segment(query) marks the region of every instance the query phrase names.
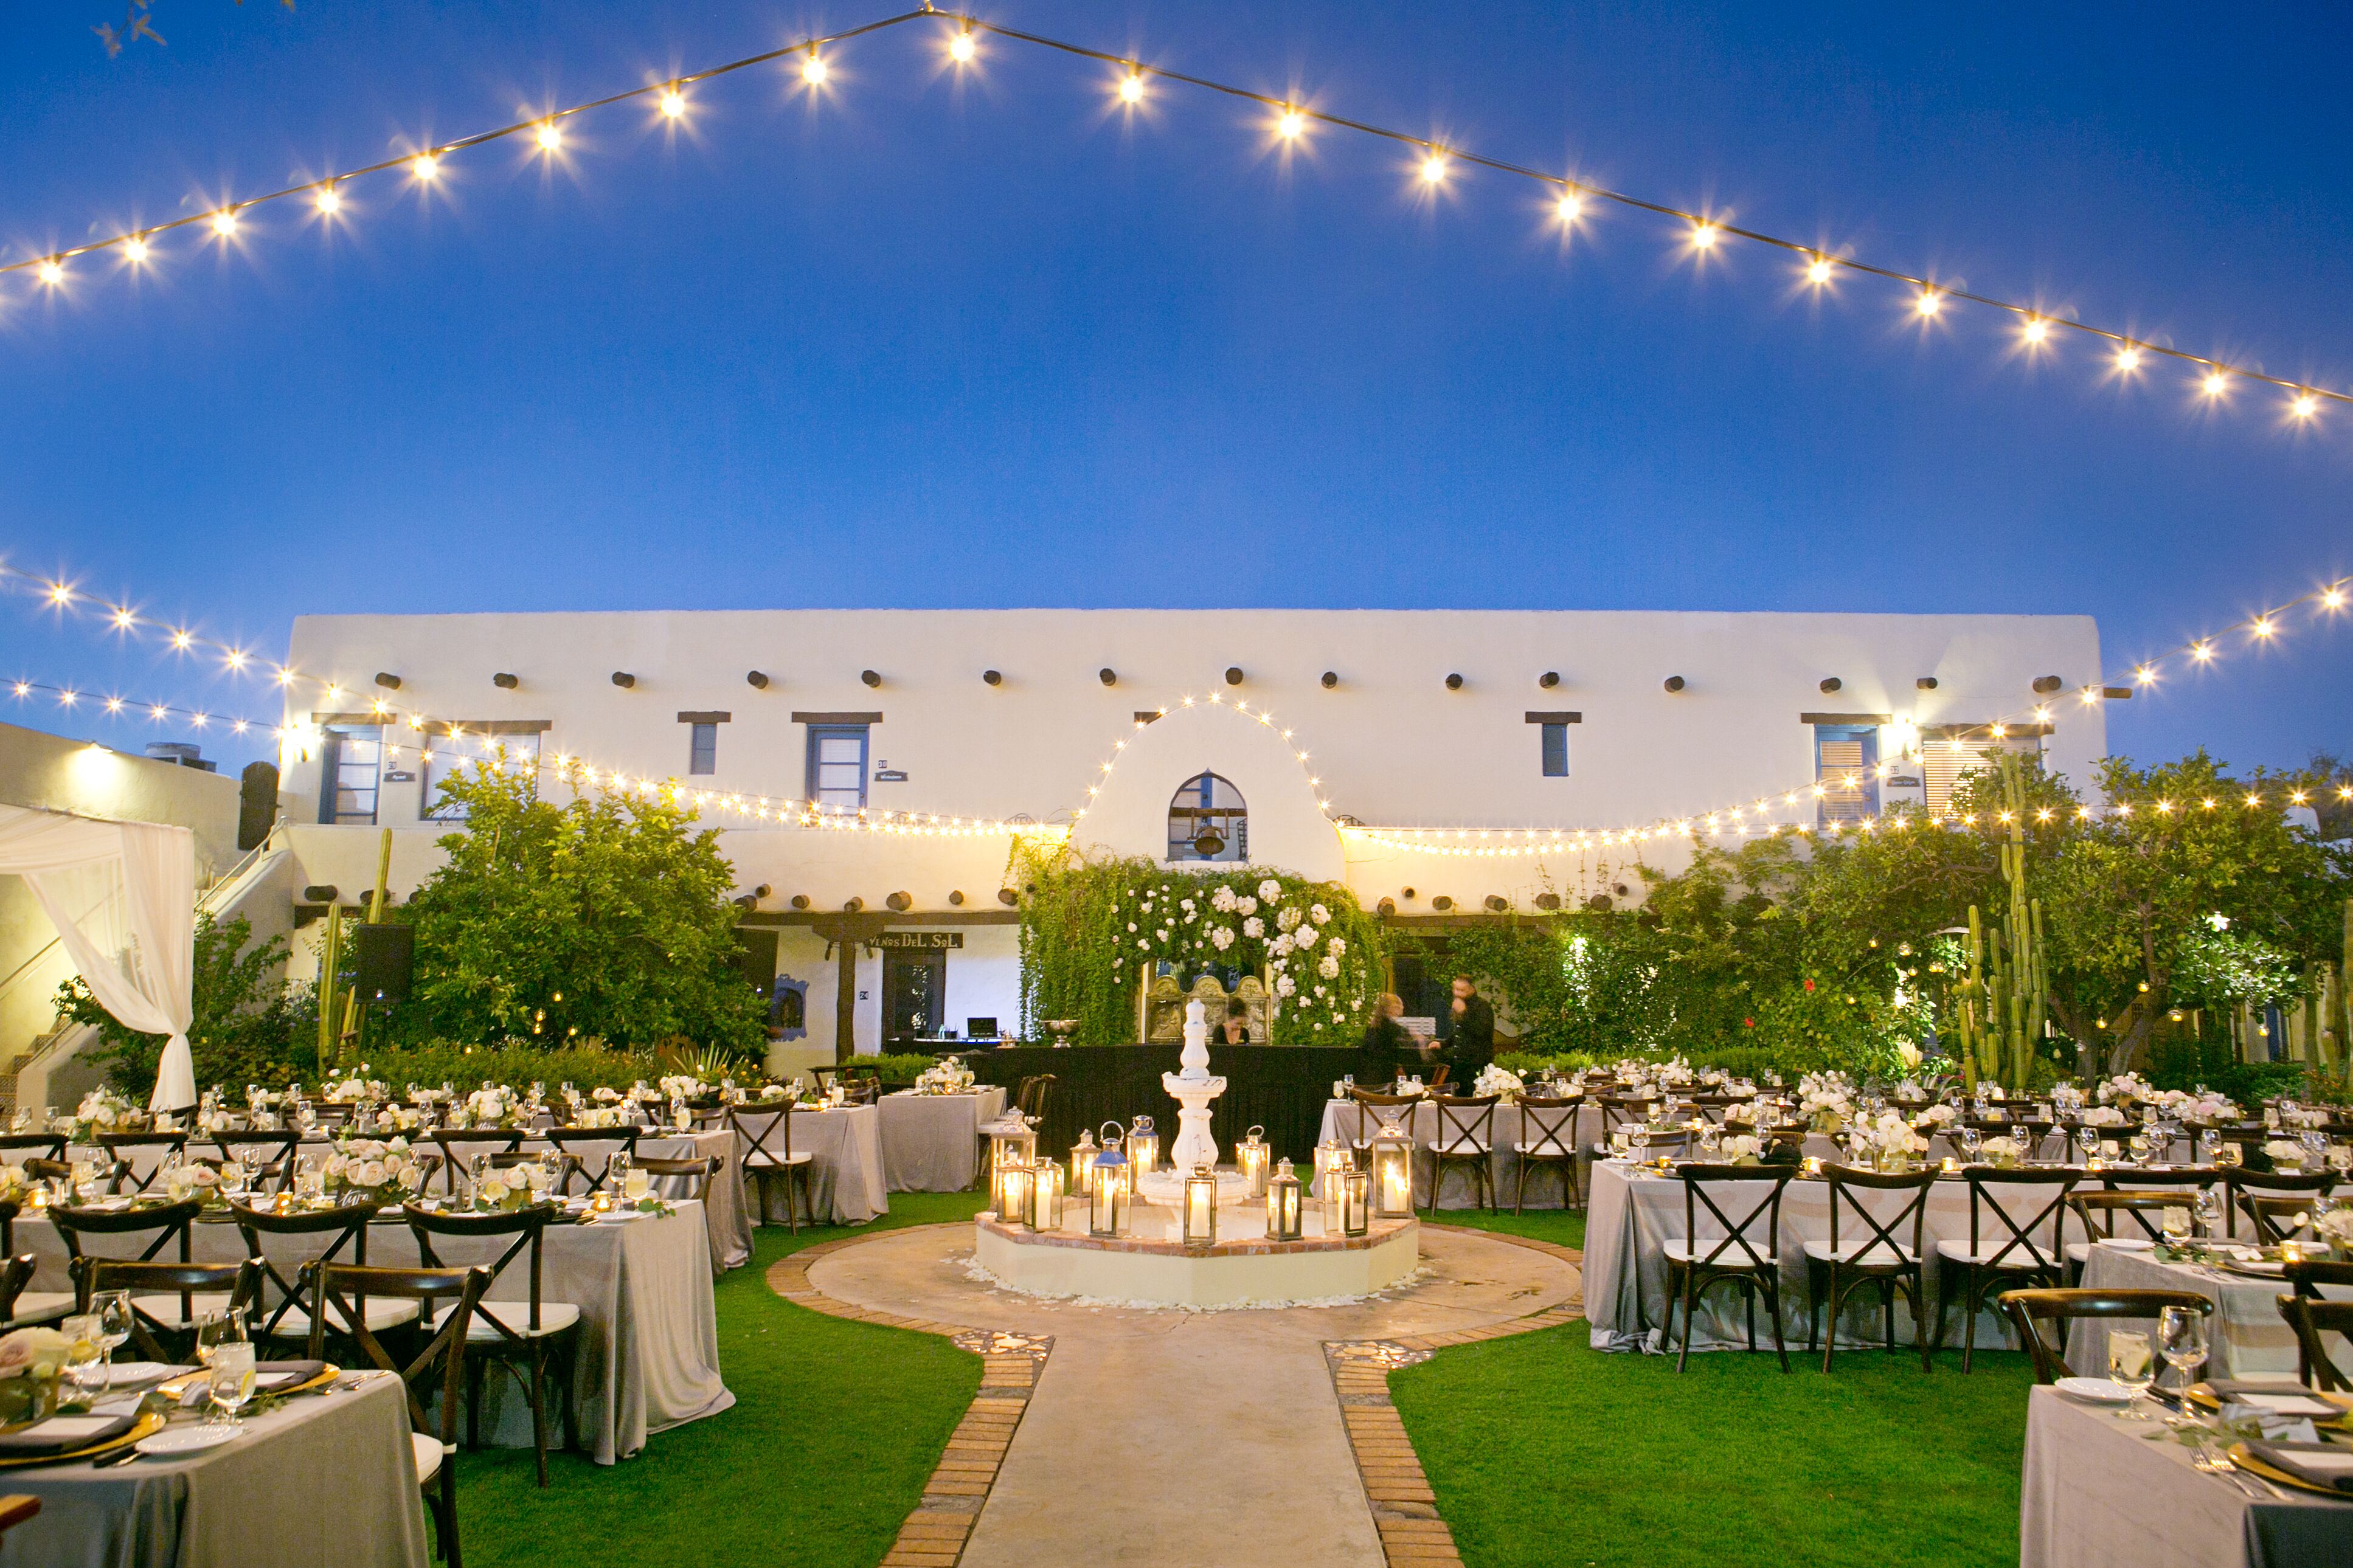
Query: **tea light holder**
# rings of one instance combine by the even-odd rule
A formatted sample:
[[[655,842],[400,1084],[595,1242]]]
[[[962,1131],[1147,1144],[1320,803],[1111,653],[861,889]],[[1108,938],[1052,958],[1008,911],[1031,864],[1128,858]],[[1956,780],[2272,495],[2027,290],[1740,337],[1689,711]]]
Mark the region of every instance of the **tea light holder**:
[[[1029,1205],[1023,1215],[1025,1227],[1034,1231],[1058,1230],[1061,1227],[1065,1194],[1063,1168],[1058,1162],[1048,1160],[1033,1166]]]

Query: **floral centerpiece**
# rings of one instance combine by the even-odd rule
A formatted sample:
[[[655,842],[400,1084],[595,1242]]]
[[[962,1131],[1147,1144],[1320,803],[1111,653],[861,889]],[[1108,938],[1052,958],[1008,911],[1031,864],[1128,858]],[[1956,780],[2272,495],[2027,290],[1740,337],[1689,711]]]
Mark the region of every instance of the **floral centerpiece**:
[[[2275,1169],[2284,1173],[2294,1173],[2301,1170],[2309,1157],[2306,1150],[2298,1142],[2284,1139],[2271,1139],[2263,1143],[2263,1152]]]
[[[2013,1168],[2020,1164],[2023,1156],[2022,1145],[2014,1137],[2000,1136],[1986,1140],[1981,1146],[1981,1153],[1987,1163],[1998,1168]]]
[[[322,1097],[326,1102],[355,1104],[366,1100],[385,1099],[388,1095],[388,1087],[384,1081],[366,1079],[367,1064],[362,1063],[356,1073],[340,1079],[331,1079],[324,1087]]]
[[[94,1142],[98,1138],[144,1129],[150,1121],[146,1113],[114,1089],[102,1086],[89,1092],[79,1104],[72,1117],[71,1140],[79,1145]]]
[[[1525,1095],[1525,1085],[1521,1075],[1490,1062],[1475,1078],[1472,1088],[1473,1097],[1499,1096],[1504,1103],[1517,1103]]]
[[[1883,1169],[1907,1169],[1912,1161],[1926,1153],[1930,1141],[1917,1132],[1901,1111],[1890,1110],[1859,1121],[1851,1138],[1858,1153],[1866,1152],[1876,1156]]]
[[[244,1187],[248,1175],[241,1163],[226,1160],[218,1168],[200,1163],[183,1163],[163,1173],[159,1184],[166,1199],[176,1204],[197,1198],[206,1208],[226,1206],[227,1192]]]
[[[1753,1100],[1728,1104],[1724,1109],[1724,1121],[1727,1124],[1736,1122],[1754,1126],[1766,1112]]]
[[[2103,1104],[2117,1103],[2127,1104],[2154,1100],[2158,1092],[2151,1084],[2136,1073],[2127,1072],[2102,1081],[2096,1088],[2096,1098]]]
[[[16,1163],[0,1163],[0,1204],[22,1205],[30,1198],[30,1180],[24,1166]]]
[[[59,1373],[71,1352],[72,1342],[55,1329],[31,1326],[12,1331],[0,1338],[0,1426],[20,1426],[47,1416],[55,1411]]]
[[[2339,1254],[2353,1253],[2353,1208],[2335,1207],[2317,1215],[2314,1222],[2316,1234],[2330,1242]]]
[[[1760,1163],[1760,1143],[1757,1137],[1745,1133],[1723,1137],[1719,1146],[1722,1158],[1725,1163],[1736,1164],[1756,1164]]]
[[[659,1081],[659,1098],[664,1101],[694,1100],[710,1093],[710,1086],[698,1077],[691,1075],[674,1074],[662,1076]]]
[[[1807,1074],[1800,1079],[1799,1114],[1812,1131],[1820,1132],[1837,1132],[1854,1114],[1854,1086],[1845,1074],[1834,1071],[1820,1074]]]
[[[2083,1112],[2080,1119],[2083,1125],[2094,1127],[2121,1126],[2126,1122],[2126,1112],[2117,1106],[2103,1104],[2086,1108]]]
[[[326,1189],[348,1201],[370,1200],[382,1206],[402,1203],[423,1190],[425,1169],[404,1138],[387,1140],[352,1138],[342,1141],[325,1160],[322,1170]]]
[[[484,1212],[509,1212],[527,1207],[543,1200],[543,1195],[553,1177],[545,1166],[533,1163],[499,1170],[488,1171],[473,1187],[471,1207]]]
[[[529,1120],[512,1089],[507,1086],[487,1084],[480,1089],[469,1092],[450,1108],[449,1125],[456,1128],[470,1126],[481,1128],[526,1127]]]
[[[922,1071],[915,1079],[914,1091],[920,1094],[961,1094],[972,1092],[976,1075],[958,1058],[951,1057]]]
[[[578,1128],[593,1130],[616,1129],[624,1125],[624,1113],[619,1106],[591,1106],[579,1110],[574,1120]]]

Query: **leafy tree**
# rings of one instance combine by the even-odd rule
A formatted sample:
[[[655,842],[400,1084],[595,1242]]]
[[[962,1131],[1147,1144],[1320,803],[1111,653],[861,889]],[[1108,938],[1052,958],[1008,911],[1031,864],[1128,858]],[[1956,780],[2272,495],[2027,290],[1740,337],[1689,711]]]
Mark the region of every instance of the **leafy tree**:
[[[562,1043],[587,1036],[640,1047],[681,1037],[741,1050],[755,1048],[762,1037],[760,999],[737,967],[733,869],[718,850],[716,831],[693,828],[694,814],[670,796],[619,793],[578,781],[572,799],[561,806],[538,798],[533,776],[480,763],[445,784],[445,796],[467,810],[465,826],[438,841],[449,857],[398,914],[415,928],[417,979],[411,999],[395,1011],[395,1038]]]
[[[309,988],[288,989],[280,976],[287,949],[282,937],[254,944],[250,925],[242,916],[219,922],[209,913],[199,912],[195,926],[190,1043],[195,1079],[200,1085],[257,1083],[278,1088],[301,1077],[313,1055],[308,1045],[314,1017]],[[105,1011],[79,975],[60,984],[56,1004],[61,1016],[97,1029],[100,1042],[84,1055],[104,1066],[112,1085],[142,1103],[153,1088],[165,1037],[132,1031]]]

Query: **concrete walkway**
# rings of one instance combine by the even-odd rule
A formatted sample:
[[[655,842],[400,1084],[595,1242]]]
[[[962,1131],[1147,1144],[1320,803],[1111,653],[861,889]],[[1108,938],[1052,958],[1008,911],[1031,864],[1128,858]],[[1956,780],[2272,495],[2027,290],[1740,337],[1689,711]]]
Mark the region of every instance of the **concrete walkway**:
[[[1052,1337],[1055,1344],[960,1559],[961,1568],[1102,1568],[1127,1564],[1210,1568],[1380,1568],[1386,1558],[1323,1349],[1326,1342],[1470,1334],[1578,1300],[1579,1272],[1560,1258],[1471,1231],[1425,1230],[1423,1278],[1386,1299],[1342,1308],[1194,1312],[1094,1308],[1034,1300],[973,1282],[964,1269],[973,1247],[969,1229],[944,1226],[879,1234],[818,1258],[807,1269],[808,1285],[842,1303],[907,1318]]]

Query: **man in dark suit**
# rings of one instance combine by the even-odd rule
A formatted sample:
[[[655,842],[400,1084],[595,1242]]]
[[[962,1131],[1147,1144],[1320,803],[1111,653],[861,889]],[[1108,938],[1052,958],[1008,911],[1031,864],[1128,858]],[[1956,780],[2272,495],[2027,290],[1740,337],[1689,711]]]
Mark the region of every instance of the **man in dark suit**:
[[[1469,976],[1456,975],[1451,984],[1451,1030],[1436,1058],[1448,1066],[1447,1083],[1451,1092],[1469,1095],[1479,1074],[1493,1060],[1494,1014],[1492,1005],[1477,994],[1473,983]]]

